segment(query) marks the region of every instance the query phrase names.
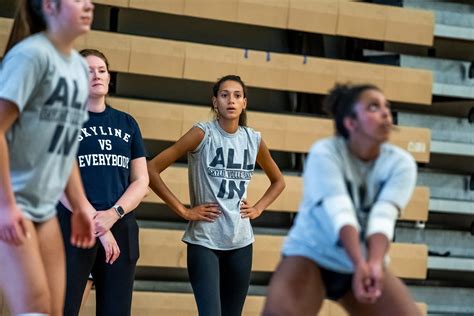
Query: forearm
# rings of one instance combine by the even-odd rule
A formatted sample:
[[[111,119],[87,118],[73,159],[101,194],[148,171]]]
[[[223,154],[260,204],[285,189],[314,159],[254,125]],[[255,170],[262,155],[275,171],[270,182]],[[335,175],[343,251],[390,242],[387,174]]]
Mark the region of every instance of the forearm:
[[[89,201],[88,201],[83,187],[79,169],[76,162],[74,162],[72,170],[65,189],[65,196],[69,204],[71,211],[82,211],[89,210],[92,212],[93,208]]]
[[[378,263],[382,264],[385,256],[389,248],[390,243],[387,237],[381,233],[377,233],[370,236],[367,241],[368,249],[368,262]]]
[[[283,177],[281,177],[281,178],[271,184],[267,190],[265,192],[259,201],[253,206],[257,209],[262,212],[272,203],[274,202],[284,189],[285,187],[285,183]]]
[[[182,202],[176,197],[166,185],[162,179],[160,174],[156,172],[149,172],[150,180],[150,188],[177,214],[182,217],[186,219],[186,208]]]
[[[142,178],[133,181],[128,187],[124,193],[115,203],[115,205],[120,205],[124,210],[126,214],[134,210],[140,203],[143,199],[147,192],[148,188],[148,178]]]
[[[4,134],[0,134],[0,205],[9,206],[15,205],[15,199],[11,184],[11,180],[9,166],[9,156],[7,142]]]
[[[341,241],[346,251],[354,265],[355,266],[365,261],[361,253],[360,244],[359,234],[358,230],[354,227],[350,225],[346,225],[341,228],[339,235]]]

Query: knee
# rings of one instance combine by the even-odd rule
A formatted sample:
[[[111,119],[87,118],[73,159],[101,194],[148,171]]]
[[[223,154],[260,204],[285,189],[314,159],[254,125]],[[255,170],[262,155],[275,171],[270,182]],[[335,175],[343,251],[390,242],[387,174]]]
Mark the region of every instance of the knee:
[[[295,304],[291,304],[288,300],[282,299],[274,299],[274,297],[268,297],[265,304],[262,314],[264,316],[279,316],[283,315],[286,316],[297,315],[296,312],[292,306]]]
[[[38,313],[45,314],[51,314],[52,310],[51,297],[49,290],[41,290],[43,291],[38,291],[34,293],[33,294],[28,305],[30,306],[30,310],[31,310]]]

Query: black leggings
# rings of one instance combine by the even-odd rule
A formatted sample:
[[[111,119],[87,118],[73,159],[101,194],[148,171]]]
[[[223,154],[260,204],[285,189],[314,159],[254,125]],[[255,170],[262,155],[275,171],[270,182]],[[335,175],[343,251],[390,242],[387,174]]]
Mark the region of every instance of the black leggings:
[[[224,251],[222,250],[214,250],[201,246],[192,244],[188,244],[187,251],[187,263],[189,276],[198,308],[199,315],[204,316],[240,316],[242,312],[243,307],[249,286],[252,262],[252,244],[242,248]]]
[[[78,316],[84,290],[90,273],[93,277],[96,291],[96,315],[115,315],[126,316],[130,315],[135,269],[139,254],[138,243],[138,227],[133,212],[128,214],[114,224],[111,231],[115,238],[121,251],[119,257],[112,265],[105,263],[105,250],[97,237],[95,246],[91,249],[82,249],[72,246],[70,242],[71,226],[70,227],[71,212],[62,206],[58,206],[58,217],[62,230],[66,253],[67,284],[64,311],[64,316]]]

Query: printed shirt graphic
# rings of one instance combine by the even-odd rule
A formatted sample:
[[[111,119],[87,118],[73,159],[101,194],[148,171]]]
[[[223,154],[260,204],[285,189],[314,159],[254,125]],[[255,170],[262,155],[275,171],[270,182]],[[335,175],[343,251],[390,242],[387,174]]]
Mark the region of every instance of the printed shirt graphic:
[[[320,265],[331,270],[345,273],[349,273],[353,271],[352,263],[341,243],[339,237],[334,228],[331,216],[331,210],[325,210],[322,203],[325,198],[343,195],[348,196],[353,203],[360,227],[361,249],[365,255],[365,234],[368,218],[372,207],[376,201],[384,201],[392,203],[400,209],[404,208],[408,202],[414,189],[416,178],[416,164],[411,155],[401,149],[390,144],[383,144],[379,155],[376,160],[369,162],[362,161],[351,154],[344,139],[340,137],[335,137],[320,141],[313,145],[306,162],[303,177],[304,184],[303,197],[295,223],[291,229],[283,248],[283,255],[295,255],[302,252]]]
[[[259,133],[248,127],[240,127],[236,133],[230,134],[224,131],[219,125],[217,121],[202,123],[195,125],[204,131],[205,135],[201,143],[194,152],[188,154],[189,186],[192,207],[200,204],[217,202],[222,213],[215,222],[195,221],[190,221],[187,229],[183,238],[185,242],[202,245],[211,249],[222,250],[237,249],[248,245],[254,241],[253,233],[249,219],[242,219],[240,215],[240,203],[245,198],[249,182],[253,174],[261,138]]]
[[[139,127],[135,120],[128,114],[107,106],[103,112],[99,113],[89,112],[89,119],[82,128],[78,139],[80,144],[77,159],[87,197],[96,210],[103,210],[111,208],[124,193],[130,184],[130,166],[132,160],[146,155]]]
[[[39,222],[45,221],[55,215],[55,206],[63,191],[70,174],[73,160],[78,146],[77,139],[80,128],[87,119],[87,113],[85,109],[88,92],[88,68],[83,58],[75,50],[68,56],[60,54],[42,32],[29,37],[12,48],[3,61],[0,73],[0,98],[16,103],[21,113],[18,119],[8,132],[7,137],[12,185],[17,203],[27,218]]]

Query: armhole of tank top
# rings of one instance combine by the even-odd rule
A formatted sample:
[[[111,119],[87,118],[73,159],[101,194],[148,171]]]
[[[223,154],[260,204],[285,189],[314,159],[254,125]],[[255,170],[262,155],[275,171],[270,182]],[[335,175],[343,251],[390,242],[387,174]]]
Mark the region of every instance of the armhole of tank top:
[[[252,142],[253,139],[256,135],[257,143],[257,155],[258,153],[261,140],[261,133],[247,127],[243,126],[242,127],[245,132],[246,132],[248,139]],[[249,145],[247,142],[247,150]]]
[[[201,129],[204,133],[203,139],[201,141],[194,150],[189,153],[194,154],[195,154],[200,152],[202,149],[206,141],[208,140],[210,131],[209,130],[209,126],[206,124],[197,124],[192,127],[195,127]]]

